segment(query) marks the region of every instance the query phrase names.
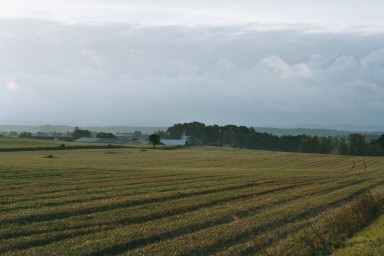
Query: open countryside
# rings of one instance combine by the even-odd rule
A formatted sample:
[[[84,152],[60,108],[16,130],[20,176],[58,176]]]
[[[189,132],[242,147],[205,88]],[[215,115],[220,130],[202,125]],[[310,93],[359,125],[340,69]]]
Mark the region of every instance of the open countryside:
[[[384,256],[384,0],[316,1],[294,0],[252,1],[107,0],[56,1],[48,0],[0,0],[0,255],[13,256],[97,256],[101,255],[184,256]]]
[[[172,149],[162,146],[153,150],[149,145],[127,148],[120,148],[9,152],[0,152],[1,189],[0,194],[0,253],[7,255],[266,255],[329,255],[337,248],[345,246],[346,239],[371,223],[372,232],[382,232],[375,227],[381,222],[371,222],[380,216],[384,195],[384,158],[371,156],[351,156],[274,152],[202,146],[196,146]],[[368,246],[365,251],[369,255],[370,250],[381,253],[379,246]],[[23,139],[27,143],[36,140]]]

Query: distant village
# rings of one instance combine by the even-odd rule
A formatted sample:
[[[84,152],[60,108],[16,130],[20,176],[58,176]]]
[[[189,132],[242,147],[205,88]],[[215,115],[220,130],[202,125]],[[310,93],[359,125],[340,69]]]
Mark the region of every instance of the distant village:
[[[85,143],[95,143],[118,144],[139,144],[146,145],[151,144],[149,138],[149,134],[144,134],[140,131],[130,132],[118,132],[114,133],[98,132],[92,132],[88,130],[83,130],[77,127],[73,132],[39,132],[33,133],[24,131],[19,133],[15,131],[7,132],[2,132],[0,136],[4,135],[5,136],[27,138],[61,141],[69,141]],[[161,138],[159,145],[174,146],[179,146],[188,145],[188,137],[185,132],[177,139],[171,139]],[[159,130],[153,133],[165,133]]]
[[[219,146],[259,150],[293,152],[327,154],[354,155],[384,155],[384,132],[370,133],[363,133],[339,131],[335,130],[297,129],[298,135],[278,135],[263,131],[253,127],[230,125],[221,126],[217,125],[207,125],[197,122],[190,123],[179,123],[167,128],[166,130],[154,130],[143,133],[138,130],[131,132],[111,132],[111,127],[104,128],[109,132],[103,132],[99,129],[98,131],[75,127],[72,132],[36,132],[32,134],[31,132],[13,132],[1,133],[6,136],[32,138],[39,139],[63,141],[71,141],[85,143],[96,143],[133,145],[137,144],[148,145],[182,146],[200,144],[211,146]],[[156,142],[152,141],[151,137],[153,135],[157,136]],[[320,135],[310,135],[311,132],[323,133]]]
[[[149,140],[148,135],[142,134],[137,132],[135,133],[121,133],[119,132],[114,134],[115,138],[108,138],[86,137],[82,137],[75,140],[73,141],[75,142],[90,143],[99,143],[128,144],[126,143],[135,144],[141,144],[145,145],[150,144]],[[173,146],[177,146],[188,145],[188,136],[186,136],[186,133],[183,133],[180,139],[160,139],[160,145]]]

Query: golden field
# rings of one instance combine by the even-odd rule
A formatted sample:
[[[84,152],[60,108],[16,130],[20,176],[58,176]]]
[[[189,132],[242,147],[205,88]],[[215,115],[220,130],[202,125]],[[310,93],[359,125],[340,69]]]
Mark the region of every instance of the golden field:
[[[7,255],[327,255],[368,224],[379,214],[384,196],[384,157],[360,157],[272,152],[210,147],[194,147],[170,150],[144,148],[6,152],[0,153],[0,253]]]

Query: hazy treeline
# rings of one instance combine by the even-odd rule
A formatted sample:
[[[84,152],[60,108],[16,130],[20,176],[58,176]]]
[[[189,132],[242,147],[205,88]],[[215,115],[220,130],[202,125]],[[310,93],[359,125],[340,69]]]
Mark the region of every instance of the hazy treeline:
[[[367,141],[366,137],[362,134],[356,133],[352,133],[347,136],[333,136],[323,137],[319,136],[299,135],[294,136],[290,135],[283,136],[279,136],[264,132],[259,132],[251,127],[231,125],[222,126],[214,125],[207,125],[197,122],[190,122],[192,123],[176,124],[169,128],[162,136],[171,139],[179,139],[185,130],[191,143],[226,146],[251,149],[279,151],[312,153],[333,154],[364,155],[384,155],[384,134],[377,138]]]

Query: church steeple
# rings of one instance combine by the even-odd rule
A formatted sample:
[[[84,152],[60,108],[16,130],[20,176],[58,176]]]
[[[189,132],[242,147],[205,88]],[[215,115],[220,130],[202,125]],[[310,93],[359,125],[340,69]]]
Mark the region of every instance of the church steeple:
[[[184,131],[182,134],[182,138],[180,139],[184,139],[187,140],[188,139],[186,135],[186,127]]]

